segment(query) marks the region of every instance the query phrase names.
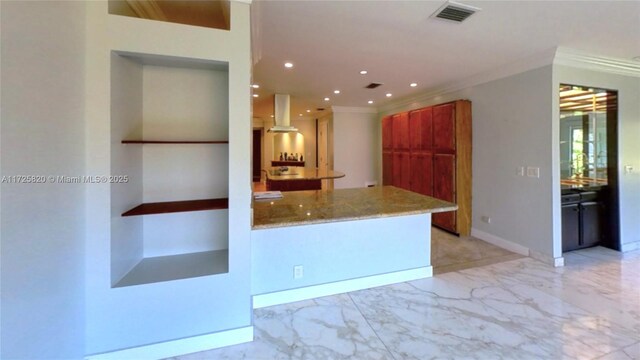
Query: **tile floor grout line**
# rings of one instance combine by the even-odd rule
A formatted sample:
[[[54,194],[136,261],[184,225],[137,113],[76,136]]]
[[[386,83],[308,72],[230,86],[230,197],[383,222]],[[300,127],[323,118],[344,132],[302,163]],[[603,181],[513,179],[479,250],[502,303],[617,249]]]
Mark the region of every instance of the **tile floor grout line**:
[[[601,359],[610,355],[617,352],[621,351],[623,352],[625,356],[629,357],[629,354],[625,351],[623,350],[631,346],[633,346],[640,343],[640,341],[639,341],[632,344],[618,348],[607,353],[601,355],[592,359],[592,360],[596,360]],[[635,358],[631,358],[629,359],[633,359]]]
[[[373,327],[369,321],[369,319],[364,315],[360,309],[360,308],[351,295],[351,292],[348,292],[347,294],[355,307],[356,307],[357,310],[361,315],[375,335],[380,341],[382,343],[386,350],[393,360],[397,360],[393,353],[390,350],[387,345],[381,338],[377,332]]]
[[[529,288],[535,289],[544,293],[551,297],[575,307],[581,310],[595,318],[608,320],[605,316],[598,313],[570,299],[566,299],[557,294],[553,289],[544,288],[538,288],[532,285],[528,284],[522,284],[522,286],[531,287]],[[631,331],[636,331],[635,329],[613,319],[608,319],[609,322],[614,323],[624,329]],[[578,278],[572,280],[583,285],[586,284]],[[634,345],[635,343],[622,347],[624,348],[628,346]],[[614,294],[619,294],[622,292],[618,291]]]

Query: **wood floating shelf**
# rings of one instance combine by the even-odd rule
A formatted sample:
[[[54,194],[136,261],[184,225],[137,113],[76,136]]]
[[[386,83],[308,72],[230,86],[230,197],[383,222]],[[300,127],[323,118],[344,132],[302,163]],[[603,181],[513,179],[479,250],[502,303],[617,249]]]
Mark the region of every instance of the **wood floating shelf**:
[[[228,198],[220,198],[216,199],[193,200],[183,201],[160,202],[152,203],[144,203],[129,210],[123,213],[122,216],[133,216],[159,214],[182,212],[228,209]]]
[[[122,144],[228,144],[229,142],[228,140],[210,141],[172,141],[150,140],[122,140]]]

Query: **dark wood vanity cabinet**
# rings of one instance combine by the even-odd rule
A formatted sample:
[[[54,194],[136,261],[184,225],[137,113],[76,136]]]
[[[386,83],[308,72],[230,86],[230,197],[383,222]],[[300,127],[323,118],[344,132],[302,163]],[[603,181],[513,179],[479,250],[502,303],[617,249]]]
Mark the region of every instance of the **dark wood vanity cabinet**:
[[[603,205],[598,201],[599,197],[598,192],[591,192],[573,193],[562,194],[562,210],[561,214],[562,218],[562,250],[565,252],[595,246],[601,243],[603,223]]]
[[[449,231],[462,235],[469,235],[471,227],[471,102],[464,100],[454,102],[428,107],[389,116],[382,119],[383,181],[384,185],[391,185],[458,204],[458,211],[433,214],[432,224]]]

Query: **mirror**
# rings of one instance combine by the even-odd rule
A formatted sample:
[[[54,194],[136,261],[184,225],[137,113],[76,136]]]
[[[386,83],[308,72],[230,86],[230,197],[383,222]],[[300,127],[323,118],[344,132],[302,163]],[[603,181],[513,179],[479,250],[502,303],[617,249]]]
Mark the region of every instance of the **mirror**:
[[[615,120],[615,112],[617,108],[617,93],[609,90],[591,88],[572,85],[560,84],[560,150],[561,184],[571,186],[607,185],[609,164],[607,146],[607,123]]]

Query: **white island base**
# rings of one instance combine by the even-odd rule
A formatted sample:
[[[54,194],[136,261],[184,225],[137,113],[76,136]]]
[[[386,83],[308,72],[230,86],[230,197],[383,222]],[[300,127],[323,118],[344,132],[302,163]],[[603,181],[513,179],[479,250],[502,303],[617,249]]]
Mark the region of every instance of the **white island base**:
[[[252,290],[254,308],[258,308],[413,280],[432,276],[431,256],[431,213],[383,217],[367,219],[261,229],[253,229],[251,238]]]

